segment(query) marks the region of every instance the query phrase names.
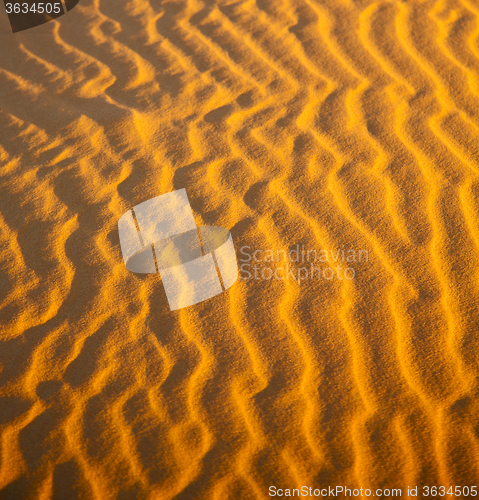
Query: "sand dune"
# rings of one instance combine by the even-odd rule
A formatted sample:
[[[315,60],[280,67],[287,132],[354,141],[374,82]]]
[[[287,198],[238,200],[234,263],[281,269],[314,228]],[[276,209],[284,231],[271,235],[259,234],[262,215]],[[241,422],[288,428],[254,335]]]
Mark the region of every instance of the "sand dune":
[[[1,499],[267,499],[268,488],[323,487],[403,488],[416,485],[477,485],[479,463],[477,354],[479,350],[479,5],[473,0],[406,1],[328,0],[129,0],[83,0],[72,12],[48,24],[12,35],[4,11],[0,16],[0,351]],[[259,279],[242,279],[226,292],[195,306],[171,312],[159,276],[128,273],[121,256],[117,223],[123,212],[147,199],[185,187],[199,225],[217,225],[231,230],[238,256],[255,251],[326,250],[331,268],[339,251],[354,251],[354,279]],[[285,261],[259,262],[259,272],[281,268]]]

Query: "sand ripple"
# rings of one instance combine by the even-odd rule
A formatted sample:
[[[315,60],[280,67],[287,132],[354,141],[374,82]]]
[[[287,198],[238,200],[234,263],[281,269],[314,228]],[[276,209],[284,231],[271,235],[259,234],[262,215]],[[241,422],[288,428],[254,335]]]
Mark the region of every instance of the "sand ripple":
[[[70,14],[46,25],[12,36],[0,25],[0,357],[1,499],[266,499],[269,485],[281,487],[344,485],[365,488],[477,484],[479,456],[477,383],[479,242],[479,6],[474,0],[405,1],[331,0],[166,0],[83,0]],[[159,277],[129,274],[121,259],[116,221],[128,208],[156,195],[186,187],[199,224],[230,228],[237,248],[287,250],[298,244],[310,249],[351,249],[368,251],[369,260],[355,263],[355,280],[240,281],[225,294],[181,311],[170,312]]]

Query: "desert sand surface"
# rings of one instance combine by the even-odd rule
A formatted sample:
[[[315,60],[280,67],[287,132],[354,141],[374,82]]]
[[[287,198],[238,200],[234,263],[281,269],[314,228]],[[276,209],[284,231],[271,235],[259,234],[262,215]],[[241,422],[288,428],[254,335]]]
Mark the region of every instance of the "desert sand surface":
[[[478,391],[479,313],[479,6],[476,0],[403,1],[331,0],[85,0],[59,20],[12,35],[3,6],[0,15],[0,496],[6,500],[266,499],[270,488],[314,487],[385,488],[479,485]],[[122,260],[117,223],[124,212],[145,200],[185,187],[198,225],[222,226],[231,232],[240,266],[257,250],[259,275],[248,280],[246,273],[227,291],[192,307],[170,312],[160,276],[129,273]],[[323,268],[348,255],[355,277],[269,279],[285,262],[274,258],[293,250],[323,250]]]

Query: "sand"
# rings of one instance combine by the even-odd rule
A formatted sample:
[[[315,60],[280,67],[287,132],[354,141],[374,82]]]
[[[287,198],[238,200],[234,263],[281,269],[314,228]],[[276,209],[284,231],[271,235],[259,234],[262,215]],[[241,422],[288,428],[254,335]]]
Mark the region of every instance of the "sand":
[[[479,5],[474,0],[406,1],[316,0],[83,0],[71,13],[42,26],[12,35],[3,9],[0,13],[0,368],[0,499],[267,499],[269,487],[403,488],[428,485],[478,485],[479,217]],[[198,225],[216,225],[230,229],[241,266],[258,249],[257,280],[246,275],[224,293],[194,306],[170,312],[160,276],[129,273],[122,260],[117,224],[121,214],[144,200],[185,187]],[[352,268],[347,278],[276,279],[269,274],[298,264],[289,250],[323,252],[315,266]]]

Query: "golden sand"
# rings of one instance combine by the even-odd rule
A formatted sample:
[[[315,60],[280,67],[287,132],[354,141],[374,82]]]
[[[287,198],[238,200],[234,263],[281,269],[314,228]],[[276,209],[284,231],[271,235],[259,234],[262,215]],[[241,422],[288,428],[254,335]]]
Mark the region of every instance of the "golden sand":
[[[323,487],[403,488],[413,485],[478,485],[479,220],[479,4],[474,0],[405,1],[331,0],[83,0],[73,11],[53,22],[13,35],[3,10],[0,14],[0,349],[1,499],[268,499],[268,488]],[[309,249],[368,251],[368,259],[354,263],[355,279],[241,280],[225,293],[181,311],[170,311],[159,275],[135,275],[124,268],[116,223],[125,211],[144,200],[185,187],[199,224],[229,228],[237,248],[288,250],[297,245]]]

